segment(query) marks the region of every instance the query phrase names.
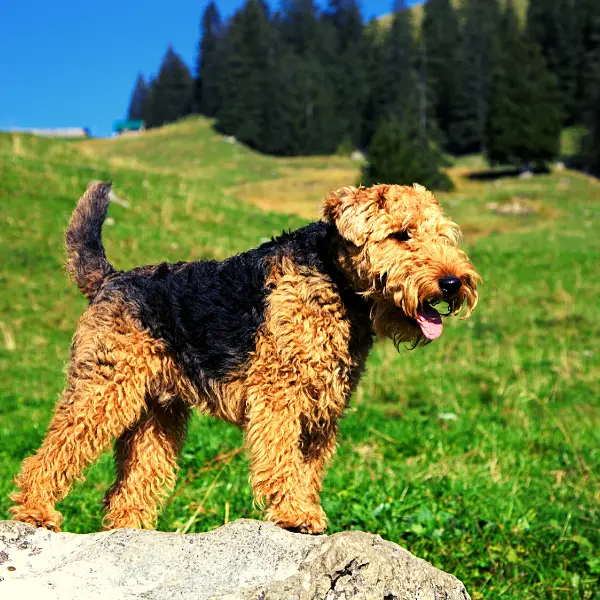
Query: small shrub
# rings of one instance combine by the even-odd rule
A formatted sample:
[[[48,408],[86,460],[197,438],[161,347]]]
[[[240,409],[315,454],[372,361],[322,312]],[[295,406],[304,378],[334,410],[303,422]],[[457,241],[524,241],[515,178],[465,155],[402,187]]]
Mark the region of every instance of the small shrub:
[[[363,168],[361,184],[369,186],[379,183],[406,184],[418,183],[428,188],[447,191],[454,189],[453,181],[439,169],[446,164],[440,151],[428,140],[423,138],[415,125],[395,118],[390,118],[379,123],[368,150],[368,164]]]
[[[339,144],[335,152],[339,156],[343,156],[348,157],[352,155],[356,148],[355,145],[352,141],[349,136],[345,136]]]

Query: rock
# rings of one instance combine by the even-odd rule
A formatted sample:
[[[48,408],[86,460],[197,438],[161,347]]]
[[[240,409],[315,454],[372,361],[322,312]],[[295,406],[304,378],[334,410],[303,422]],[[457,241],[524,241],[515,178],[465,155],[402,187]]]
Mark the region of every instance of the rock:
[[[362,161],[366,160],[366,157],[364,153],[358,150],[354,150],[351,154],[350,156],[352,160],[357,161]]]
[[[458,419],[458,417],[456,413],[450,412],[446,412],[442,413],[439,413],[438,416],[439,419],[445,421],[454,421]]]
[[[513,197],[511,200],[503,203],[491,202],[486,204],[487,208],[499,215],[529,215],[537,212],[537,209],[532,204],[521,198],[517,197]]]
[[[134,530],[120,530],[84,535],[52,532],[11,521],[0,522],[0,597],[7,599],[63,600],[158,599],[280,600],[284,599],[307,600],[378,599],[385,600],[469,600],[469,596],[459,580],[376,535],[355,531],[350,531],[327,536],[310,536],[288,532],[268,523],[249,520],[238,520],[208,533],[200,534],[184,534]]]
[[[570,183],[569,179],[564,178],[560,180],[557,187],[561,190],[565,190],[569,188],[570,187]]]

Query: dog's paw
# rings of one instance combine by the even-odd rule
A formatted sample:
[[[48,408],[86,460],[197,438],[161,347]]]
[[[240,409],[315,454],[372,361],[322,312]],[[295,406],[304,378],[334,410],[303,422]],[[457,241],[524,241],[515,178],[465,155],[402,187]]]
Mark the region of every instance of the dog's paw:
[[[293,533],[307,534],[316,536],[325,535],[326,531],[327,530],[323,529],[318,531],[313,531],[311,527],[307,524],[303,524],[305,525],[297,526],[285,527],[284,529]]]
[[[102,522],[104,530],[121,529],[137,529],[141,528],[148,529],[154,529],[154,525],[153,521],[157,515],[137,509],[116,509],[113,507],[104,517]]]
[[[294,510],[288,509],[286,511],[282,505],[277,507],[271,507],[266,514],[266,519],[289,531],[306,534],[316,535],[320,535],[324,534],[327,528],[327,518],[325,513],[320,506],[303,507],[302,509],[295,508]]]
[[[55,532],[60,532],[60,528],[63,519],[61,514],[52,508],[44,510],[36,509],[20,506],[15,506],[10,509],[12,515],[12,519],[18,521],[25,522],[37,528],[43,528]]]

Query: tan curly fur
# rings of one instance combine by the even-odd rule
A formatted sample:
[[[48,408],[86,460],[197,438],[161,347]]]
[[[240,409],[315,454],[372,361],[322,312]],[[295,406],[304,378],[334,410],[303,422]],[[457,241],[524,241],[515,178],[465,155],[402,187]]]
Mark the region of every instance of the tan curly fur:
[[[456,275],[463,283],[459,293],[448,302],[451,314],[458,314],[465,303],[468,308],[463,318],[468,318],[477,304],[477,282],[481,279],[466,255],[458,246],[461,231],[456,224],[444,216],[442,209],[433,195],[421,185],[411,186],[379,185],[368,188],[345,187],[330,195],[324,205],[324,217],[337,225],[338,232],[350,243],[340,247],[339,262],[359,292],[374,300],[373,325],[378,335],[400,342],[422,341],[419,329],[414,322],[419,306],[428,299],[441,300],[438,280],[445,275]],[[391,236],[397,232],[406,232],[410,238],[404,242],[399,242]]]
[[[362,366],[363,357],[352,357],[348,349],[350,325],[334,285],[317,272],[300,268],[289,259],[284,259],[273,268],[268,284],[273,285],[264,330],[259,334],[255,354],[251,361],[247,379],[247,418],[246,434],[251,463],[251,481],[255,496],[268,504],[267,518],[285,527],[292,527],[311,532],[322,531],[326,526],[326,518],[319,501],[324,465],[334,452],[338,420],[345,406],[352,384],[352,373]]]
[[[442,300],[439,279],[449,274],[461,279],[460,291],[446,300],[451,314],[457,314],[464,305],[468,317],[476,305],[478,275],[465,253],[458,248],[459,228],[444,215],[438,201],[424,187],[379,185],[371,188],[345,187],[327,197],[324,207],[324,219],[335,226],[338,234],[331,257],[357,297],[362,297],[369,308],[368,331],[363,332],[342,298],[337,282],[319,269],[299,263],[292,254],[274,254],[271,258],[263,325],[255,333],[255,343],[244,366],[220,380],[207,380],[202,389],[191,383],[162,340],[151,336],[122,294],[93,302],[81,318],[73,342],[66,388],[55,410],[46,438],[37,453],[23,462],[13,495],[13,518],[58,531],[63,519],[54,505],[66,496],[72,483],[115,440],[116,480],[106,494],[104,527],[153,527],[161,504],[176,484],[177,458],[185,438],[191,409],[196,408],[243,428],[250,459],[250,480],[256,500],[266,508],[266,518],[280,525],[312,533],[324,531],[328,522],[319,500],[325,466],[334,454],[339,420],[362,373],[373,334],[416,345],[425,341],[416,320],[422,304]],[[82,290],[94,299],[102,288],[101,274],[88,286],[89,273],[115,274],[102,255],[91,267],[77,255],[70,259],[70,268]],[[80,207],[74,218],[83,219]]]

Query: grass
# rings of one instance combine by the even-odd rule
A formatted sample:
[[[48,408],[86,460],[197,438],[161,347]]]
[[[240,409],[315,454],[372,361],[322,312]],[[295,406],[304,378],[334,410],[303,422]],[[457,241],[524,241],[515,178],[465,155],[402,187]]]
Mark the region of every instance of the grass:
[[[441,339],[426,348],[397,353],[389,341],[376,344],[369,366],[342,424],[339,451],[325,481],[323,500],[333,531],[356,528],[375,532],[461,578],[474,599],[596,598],[599,575],[600,343],[598,263],[600,258],[600,182],[567,170],[530,179],[469,180],[466,176],[482,164],[474,157],[459,161],[451,171],[458,190],[438,197],[448,212],[464,227],[465,245],[485,281],[478,308],[470,321],[449,321]],[[252,246],[283,228],[297,227],[318,212],[319,199],[331,187],[356,180],[358,164],[343,158],[277,159],[261,156],[216,137],[205,120],[193,119],[135,138],[70,142],[0,134],[0,242],[2,265],[0,272],[0,518],[8,517],[8,494],[21,460],[38,447],[61,389],[70,340],[85,303],[64,273],[62,233],[78,196],[91,179],[112,178],[121,203],[111,206],[104,236],[109,259],[120,268],[166,260],[221,258]],[[252,504],[241,434],[234,428],[211,418],[196,416],[182,457],[180,482],[160,518],[159,529],[205,531],[239,517],[260,517]],[[61,505],[67,531],[86,532],[100,529],[100,498],[113,477],[111,458],[105,455]],[[516,202],[528,205],[529,214],[507,215],[497,207]]]

